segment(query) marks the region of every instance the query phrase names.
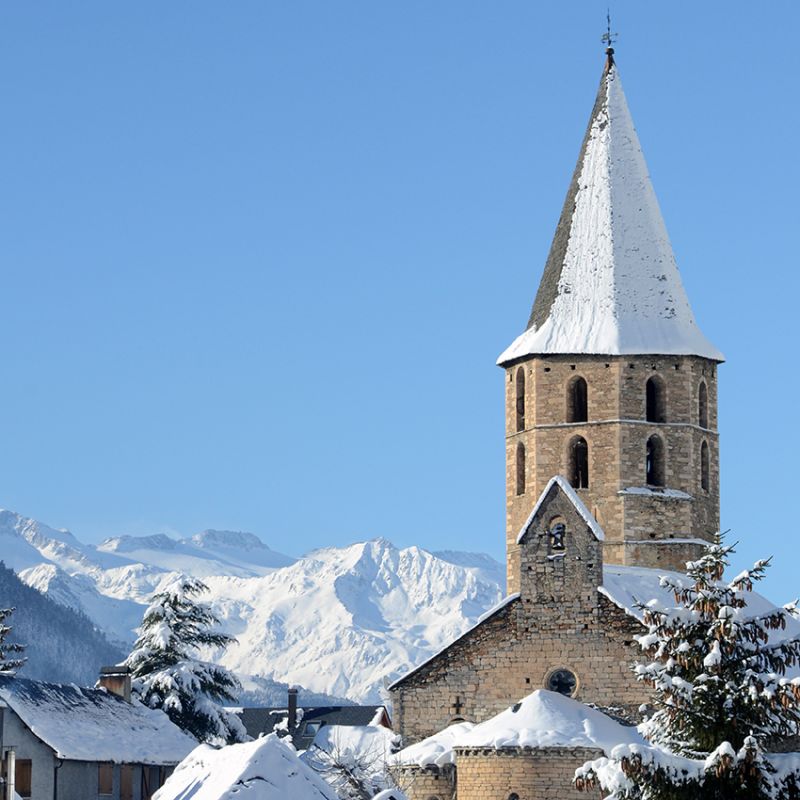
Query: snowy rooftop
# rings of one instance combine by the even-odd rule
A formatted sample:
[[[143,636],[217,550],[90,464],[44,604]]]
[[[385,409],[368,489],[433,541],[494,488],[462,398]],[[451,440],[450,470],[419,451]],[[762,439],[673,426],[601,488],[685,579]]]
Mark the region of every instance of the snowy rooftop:
[[[724,357],[702,333],[695,320],[685,292],[616,67],[612,66],[604,73],[574,176],[566,199],[527,328],[498,359],[499,365],[533,354],[634,354],[695,355],[721,361]]]
[[[558,747],[586,747],[607,751],[620,744],[643,744],[644,740],[636,728],[622,725],[601,712],[563,695],[545,690],[537,690],[501,713],[477,725],[460,723],[401,751],[395,756],[397,763],[422,766],[442,766],[453,762],[454,748],[501,748],[520,747],[535,748]]]
[[[179,765],[163,786],[154,796],[155,800],[228,800],[338,800],[334,791],[309,767],[300,760],[294,748],[273,733],[248,743],[232,745],[218,749],[201,744]]]
[[[109,761],[119,763],[140,763],[158,765],[173,765],[179,763],[198,743],[174,725],[163,712],[150,709],[137,702],[129,703],[118,696],[105,690],[41,682],[18,677],[0,676],[0,702],[11,708],[37,737],[54,750],[59,758],[83,761]]]
[[[603,571],[603,585],[599,591],[628,613],[641,621],[644,615],[638,605],[655,600],[662,606],[668,608],[675,606],[674,594],[667,588],[661,586],[661,576],[667,576],[674,580],[688,582],[685,574],[663,570],[640,567],[605,564]],[[746,603],[745,613],[749,616],[763,615],[779,608],[769,600],[756,592],[743,592]],[[800,620],[786,613],[784,629],[770,631],[770,641],[775,642],[791,638],[800,638]],[[790,675],[800,674],[800,669],[794,667]]]

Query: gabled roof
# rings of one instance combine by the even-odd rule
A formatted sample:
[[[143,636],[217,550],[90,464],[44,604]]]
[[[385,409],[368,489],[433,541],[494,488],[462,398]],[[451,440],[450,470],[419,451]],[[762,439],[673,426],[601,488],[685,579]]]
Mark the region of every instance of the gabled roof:
[[[311,722],[326,726],[365,726],[381,724],[382,720],[390,721],[386,708],[382,705],[343,705],[337,706],[298,708],[298,723],[291,735],[294,745],[299,749],[306,749],[313,741],[317,730],[306,732],[306,725]],[[274,731],[286,734],[288,711],[285,706],[272,708],[243,708],[238,714],[248,734],[254,738]]]
[[[497,359],[501,365],[533,354],[638,354],[697,355],[722,362],[724,356],[701,332],[694,318],[681,279],[616,67],[611,60],[604,72],[573,178],[566,198],[526,331]]]
[[[274,733],[254,741],[216,749],[208,745],[200,745],[178,767],[154,797],[158,800],[281,800],[338,800],[336,793],[317,773],[301,761],[293,747]]]
[[[596,519],[583,502],[575,490],[563,476],[553,476],[545,487],[520,531],[517,537],[517,544],[521,543],[533,522],[552,490],[561,491],[566,496],[577,512],[586,523],[589,529],[598,541],[604,541],[604,531]]]
[[[92,689],[75,686],[42,682],[13,676],[0,676],[0,703],[13,710],[37,738],[50,747],[58,757],[66,760],[175,765],[197,746],[197,741],[173,724],[164,712],[148,708],[137,701],[129,703],[120,697],[103,689]]]

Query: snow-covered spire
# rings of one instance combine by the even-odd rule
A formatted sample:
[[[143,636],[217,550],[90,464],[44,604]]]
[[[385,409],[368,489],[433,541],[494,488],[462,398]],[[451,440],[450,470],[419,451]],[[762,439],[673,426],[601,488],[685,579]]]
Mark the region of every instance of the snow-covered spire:
[[[696,355],[719,361],[724,357],[698,328],[684,289],[611,51],[608,57],[582,149],[564,205],[527,328],[497,360],[502,365],[522,357],[540,354],[631,354]]]

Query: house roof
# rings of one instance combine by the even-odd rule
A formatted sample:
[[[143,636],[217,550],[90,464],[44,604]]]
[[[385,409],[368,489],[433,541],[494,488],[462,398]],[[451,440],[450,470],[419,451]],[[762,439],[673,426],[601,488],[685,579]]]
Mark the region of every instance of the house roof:
[[[548,354],[636,354],[697,355],[721,362],[724,357],[698,328],[685,292],[616,66],[611,60],[604,71],[587,130],[526,329],[497,360],[500,366],[531,355]]]
[[[137,701],[129,703],[120,697],[103,689],[82,688],[77,686],[42,682],[14,676],[0,676],[0,703],[14,711],[35,736],[51,748],[59,758],[67,760],[175,765],[197,746],[196,740],[174,725],[164,712],[148,708]]]
[[[216,749],[208,745],[200,745],[178,767],[155,796],[155,800],[245,800],[338,800],[335,791],[315,772],[300,760],[294,748],[274,733],[254,741]]]
[[[294,745],[299,749],[306,749],[314,740],[316,730],[306,732],[306,725],[311,722],[326,726],[342,726],[346,727],[379,725],[384,716],[389,719],[386,708],[382,705],[343,705],[339,706],[298,707],[298,723],[291,735]],[[259,735],[275,732],[288,733],[288,711],[285,706],[273,708],[244,708],[237,712],[249,735],[256,739]]]

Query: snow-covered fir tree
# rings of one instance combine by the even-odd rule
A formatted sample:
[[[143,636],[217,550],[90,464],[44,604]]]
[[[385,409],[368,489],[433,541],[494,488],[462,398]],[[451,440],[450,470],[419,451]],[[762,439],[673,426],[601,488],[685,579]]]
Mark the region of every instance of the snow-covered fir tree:
[[[215,629],[219,622],[208,606],[196,598],[208,590],[206,585],[197,579],[183,578],[173,586],[154,596],[144,615],[139,637],[125,663],[132,670],[132,693],[147,706],[164,710],[173,722],[200,741],[213,743],[245,741],[246,733],[239,718],[221,706],[222,701],[234,700],[241,687],[237,678],[224,667],[199,659],[199,648],[220,648],[235,642],[234,638]]]
[[[770,561],[760,561],[728,582],[722,580],[732,548],[721,543],[707,547],[704,557],[687,564],[687,578],[662,577],[661,585],[673,593],[676,605],[667,608],[654,600],[641,606],[647,631],[637,639],[647,660],[634,666],[638,678],[654,689],[655,712],[640,728],[652,746],[620,745],[608,757],[589,762],[575,774],[578,788],[594,791],[599,787],[615,800],[792,800],[800,797],[800,754],[769,754],[771,748],[797,734],[800,721],[800,677],[787,677],[800,662],[800,640],[780,635],[794,609],[770,609],[762,614],[748,607],[753,584],[763,578]]]
[[[19,657],[24,650],[24,646],[18,643],[7,642],[6,638],[12,629],[6,622],[11,615],[16,610],[13,608],[0,609],[0,675],[4,675],[13,674],[25,664],[25,658]]]

